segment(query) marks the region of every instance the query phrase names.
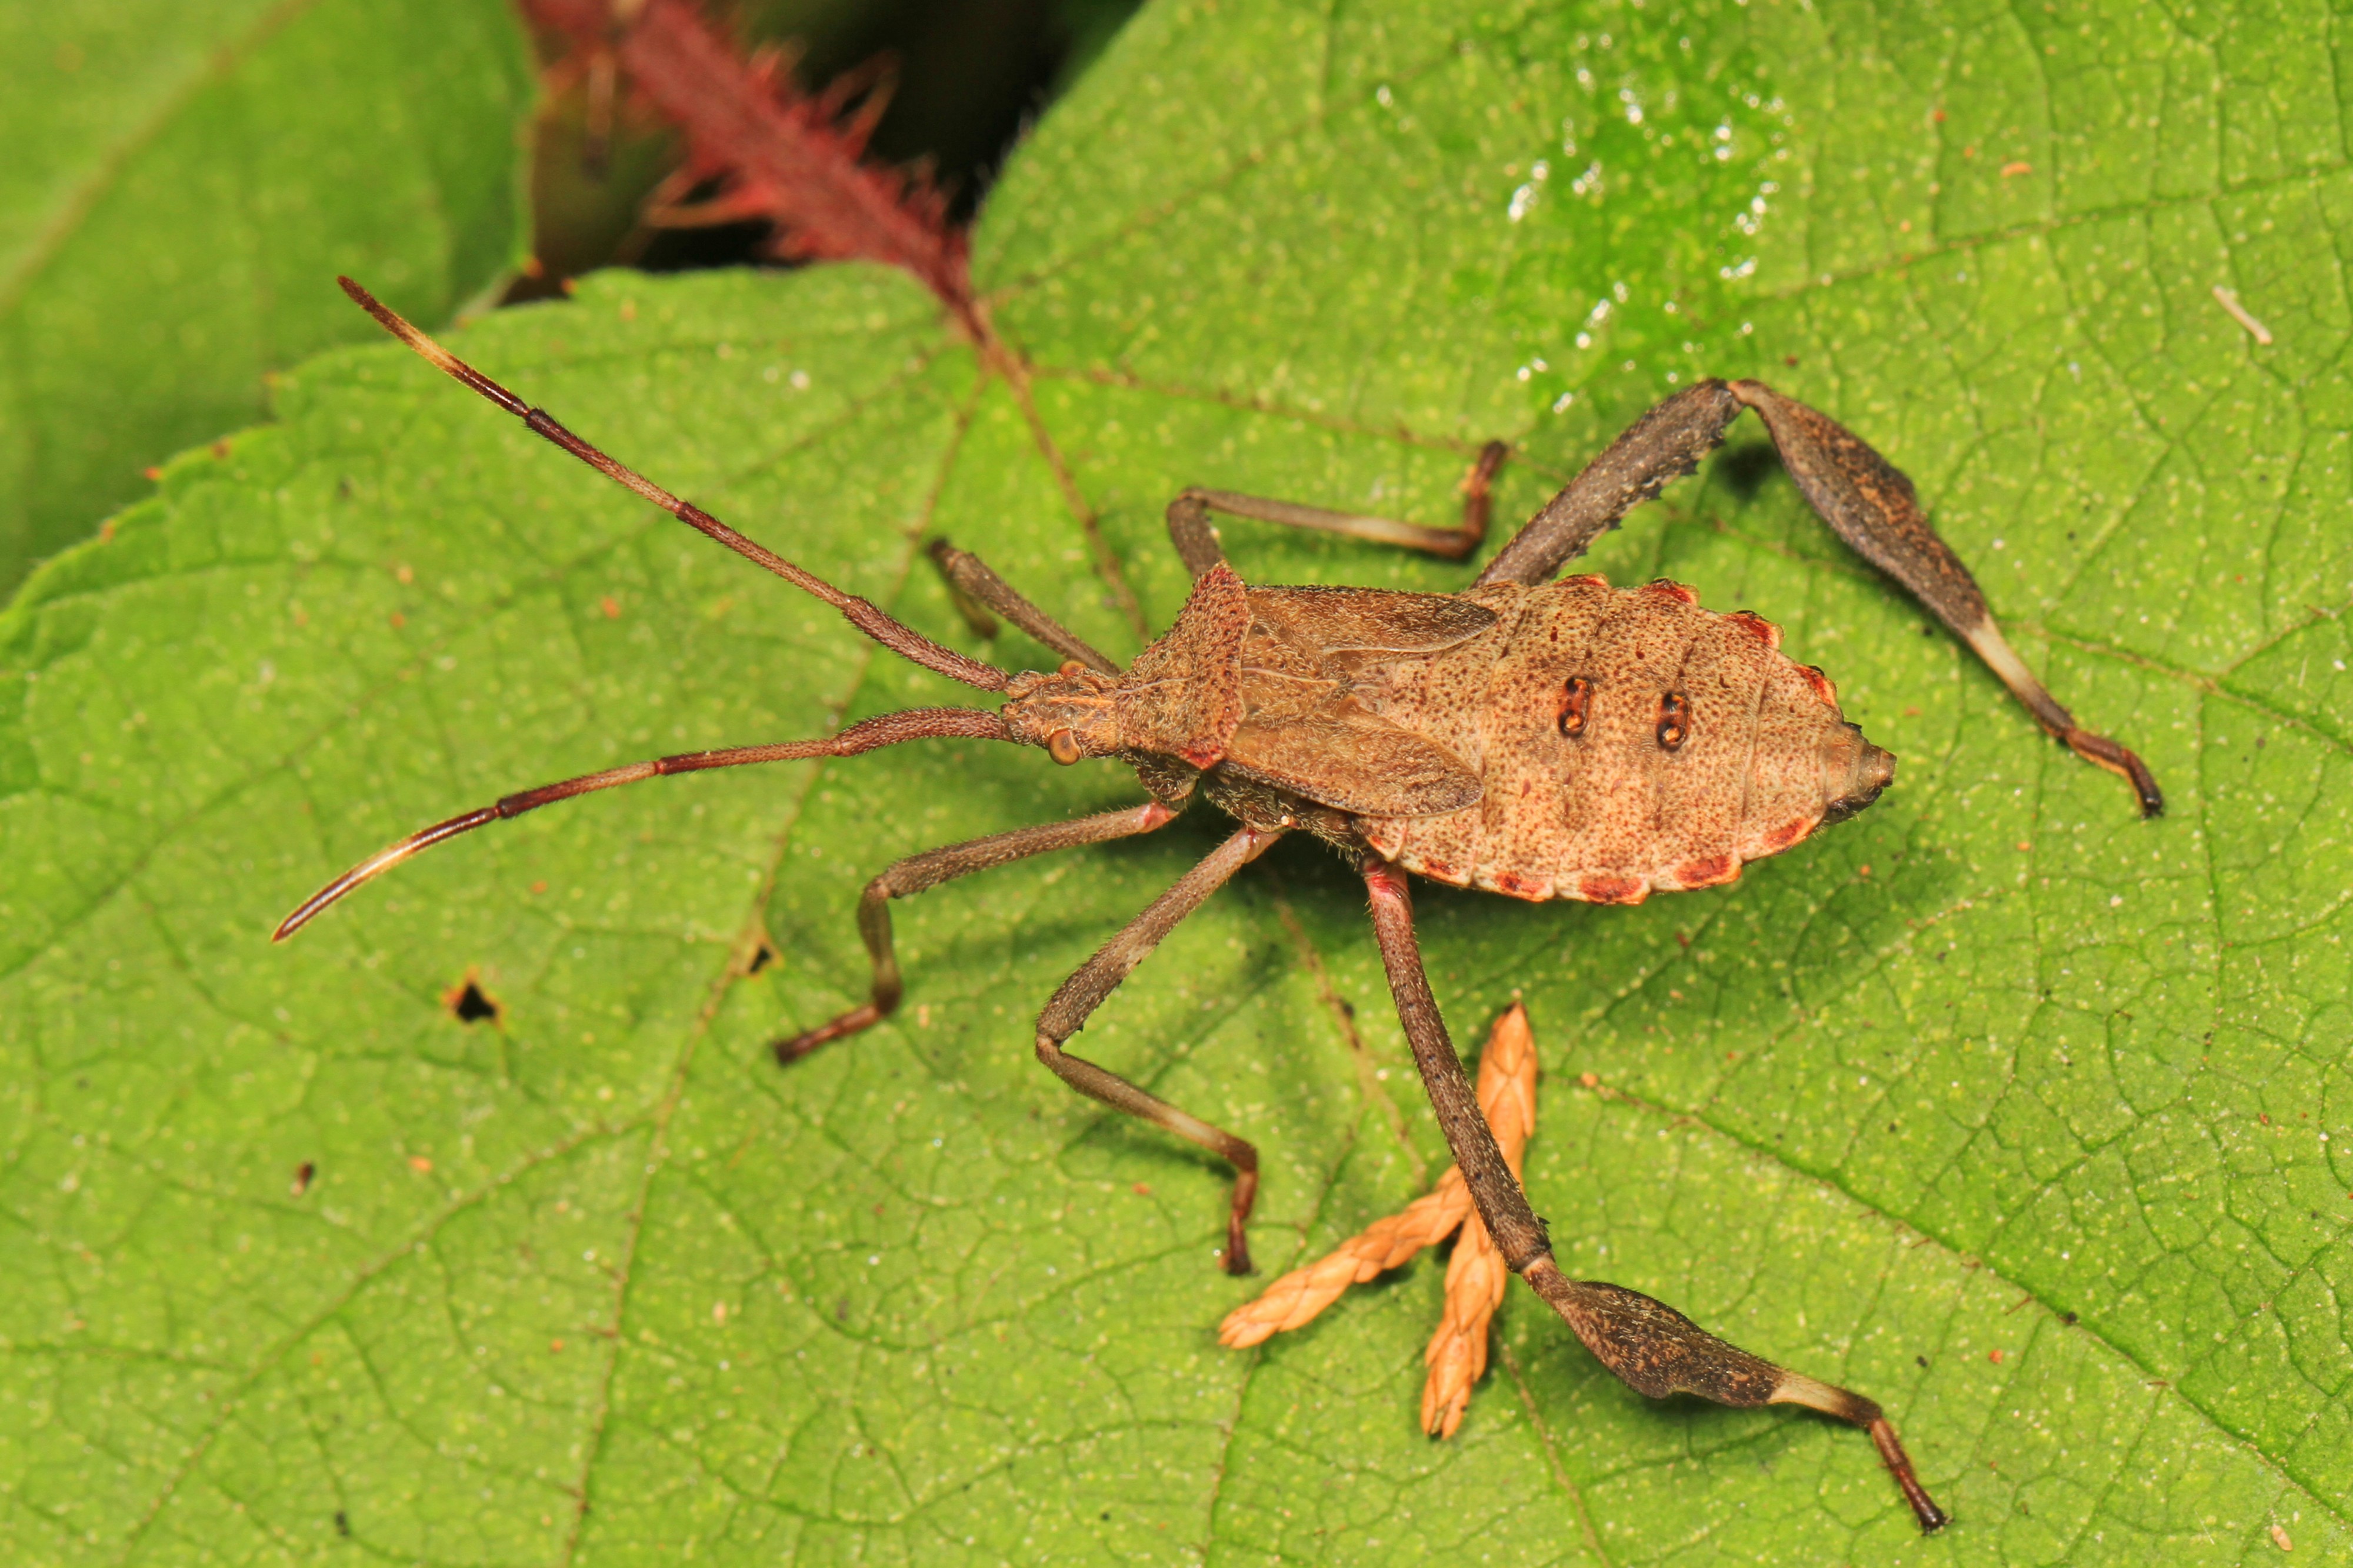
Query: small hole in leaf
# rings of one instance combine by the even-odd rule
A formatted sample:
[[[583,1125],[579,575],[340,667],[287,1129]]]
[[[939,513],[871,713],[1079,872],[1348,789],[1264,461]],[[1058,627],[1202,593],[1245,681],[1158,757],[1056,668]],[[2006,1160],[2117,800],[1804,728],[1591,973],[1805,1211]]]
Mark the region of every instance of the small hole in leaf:
[[[462,983],[444,994],[444,1003],[452,1016],[462,1023],[470,1024],[488,1021],[495,1025],[502,1021],[503,1009],[501,1004],[482,989],[470,973]]]
[[[745,972],[746,975],[756,975],[779,960],[780,954],[773,943],[764,935],[759,941],[746,963]]]

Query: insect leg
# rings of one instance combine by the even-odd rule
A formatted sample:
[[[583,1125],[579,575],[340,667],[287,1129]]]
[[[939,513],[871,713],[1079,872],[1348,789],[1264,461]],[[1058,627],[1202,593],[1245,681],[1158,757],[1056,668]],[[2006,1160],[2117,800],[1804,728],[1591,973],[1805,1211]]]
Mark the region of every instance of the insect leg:
[[[1188,490],[1171,502],[1166,510],[1166,523],[1175,547],[1191,574],[1198,579],[1225,559],[1216,529],[1208,522],[1208,508],[1198,492]]]
[[[1971,574],[1926,520],[1910,480],[1867,444],[1828,416],[1751,380],[1728,386],[1727,394],[1757,413],[1772,435],[1785,468],[1812,507],[1857,552],[1900,584],[1974,649],[2051,734],[2090,761],[2131,783],[2145,817],[2162,815],[2163,796],[2148,769],[2135,753],[2114,741],[2082,730],[2010,647]]]
[[[1197,577],[1222,556],[1207,513],[1213,511],[1425,551],[1456,561],[1470,556],[1484,540],[1492,510],[1491,484],[1511,450],[1505,442],[1493,441],[1483,447],[1464,480],[1462,521],[1453,528],[1434,528],[1386,518],[1349,513],[1198,486],[1186,490],[1168,507],[1168,529],[1182,558]]]
[[[1548,581],[1566,562],[1582,553],[1600,533],[1613,528],[1634,507],[1654,497],[1665,484],[1695,469],[1701,458],[1721,443],[1725,430],[1740,412],[1740,403],[1722,381],[1703,380],[1649,411],[1539,510],[1482,570],[1477,584],[1509,582],[1530,585]]]
[[[1070,821],[1013,830],[923,852],[895,862],[865,887],[858,907],[858,925],[873,966],[871,1000],[807,1032],[773,1043],[779,1064],[795,1061],[825,1043],[867,1028],[894,1012],[902,996],[902,982],[894,950],[889,900],[930,889],[956,878],[1040,854],[1151,832],[1175,818],[1176,812],[1157,802]]]
[[[1939,1529],[1948,1518],[1926,1495],[1889,1422],[1874,1401],[1774,1365],[1705,1332],[1678,1311],[1649,1297],[1610,1283],[1568,1279],[1556,1265],[1544,1223],[1530,1207],[1493,1138],[1436,1006],[1419,951],[1405,875],[1376,856],[1363,865],[1383,962],[1398,1015],[1441,1129],[1475,1202],[1508,1267],[1525,1279],[1603,1363],[1630,1387],[1651,1398],[1688,1392],[1729,1406],[1802,1404],[1866,1429],[1925,1532]]]
[[[975,555],[937,538],[927,548],[954,591],[987,611],[993,611],[1047,647],[1099,672],[1113,675],[1121,673],[1118,666],[1036,607]],[[975,620],[975,630],[984,637],[993,635],[994,627]]]
[[[1229,1161],[1237,1173],[1229,1210],[1226,1267],[1230,1274],[1251,1272],[1245,1229],[1258,1183],[1257,1152],[1251,1143],[1197,1118],[1103,1068],[1063,1051],[1062,1045],[1160,942],[1241,868],[1278,838],[1282,832],[1244,828],[1233,835],[1176,883],[1061,984],[1039,1017],[1035,1047],[1039,1060],[1076,1091],[1162,1127]]]

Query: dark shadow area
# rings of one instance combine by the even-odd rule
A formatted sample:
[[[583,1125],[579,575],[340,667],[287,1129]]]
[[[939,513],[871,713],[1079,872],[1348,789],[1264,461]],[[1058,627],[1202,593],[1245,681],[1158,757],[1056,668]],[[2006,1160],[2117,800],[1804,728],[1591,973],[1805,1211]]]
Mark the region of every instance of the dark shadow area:
[[[1726,448],[1715,461],[1715,475],[1738,500],[1745,503],[1752,501],[1768,479],[1783,470],[1777,451],[1768,440]]]

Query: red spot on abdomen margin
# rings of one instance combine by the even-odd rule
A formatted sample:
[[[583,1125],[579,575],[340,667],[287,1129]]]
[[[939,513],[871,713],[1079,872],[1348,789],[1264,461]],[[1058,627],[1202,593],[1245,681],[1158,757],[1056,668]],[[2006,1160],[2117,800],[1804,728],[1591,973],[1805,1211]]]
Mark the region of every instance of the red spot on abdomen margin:
[[[1767,647],[1778,650],[1782,643],[1782,633],[1778,626],[1752,612],[1742,610],[1725,617],[1735,626],[1755,637]]]
[[[1525,878],[1507,872],[1499,872],[1492,875],[1483,885],[1493,891],[1532,901],[1545,901],[1552,896],[1550,883]]]
[[[1644,901],[1650,889],[1647,879],[1589,874],[1577,881],[1575,896],[1582,900],[1600,904],[1637,904]]]
[[[1727,854],[1698,858],[1677,868],[1673,874],[1682,888],[1687,889],[1719,885],[1736,880],[1739,874],[1739,863],[1735,857]]]

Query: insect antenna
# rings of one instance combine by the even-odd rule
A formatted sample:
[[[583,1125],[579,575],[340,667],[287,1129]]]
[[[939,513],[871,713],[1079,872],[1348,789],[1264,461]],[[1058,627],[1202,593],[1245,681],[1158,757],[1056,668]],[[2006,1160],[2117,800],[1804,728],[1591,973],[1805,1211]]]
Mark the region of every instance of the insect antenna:
[[[427,848],[494,821],[503,820],[573,796],[664,775],[774,762],[851,755],[911,740],[948,737],[1014,742],[1014,738],[998,713],[978,709],[933,708],[887,713],[864,720],[827,739],[712,750],[639,762],[525,790],[422,829],[381,850],[320,889],[282,921],[271,937],[282,942],[346,894]]]
[[[869,601],[849,594],[760,545],[694,505],[677,497],[576,436],[545,411],[533,405],[452,354],[346,276],[337,281],[350,298],[417,353],[491,402],[521,418],[533,432],[715,541],[839,611],[859,631],[913,663],[982,690],[1004,690],[1012,678],[1008,672],[940,646],[881,612]]]

